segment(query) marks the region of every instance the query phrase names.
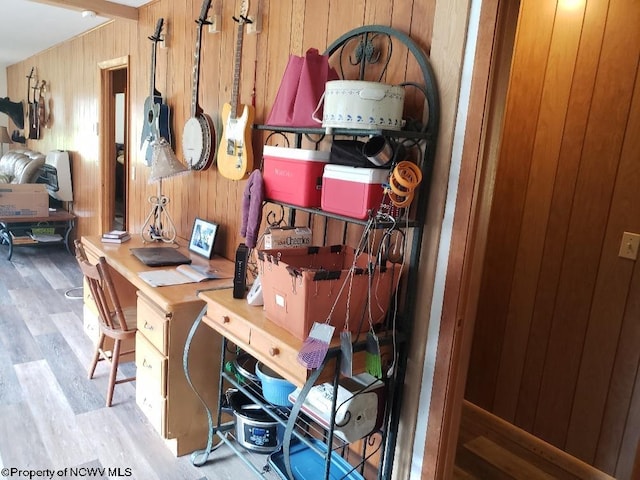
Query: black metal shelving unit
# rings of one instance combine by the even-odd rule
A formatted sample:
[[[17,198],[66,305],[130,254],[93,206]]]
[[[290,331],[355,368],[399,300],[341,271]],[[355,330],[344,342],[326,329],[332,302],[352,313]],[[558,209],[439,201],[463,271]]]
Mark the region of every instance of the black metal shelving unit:
[[[300,128],[263,125],[254,125],[256,130],[293,135],[295,145],[300,148],[305,138],[317,143],[338,138],[363,138],[375,135],[380,135],[406,146],[406,153],[421,169],[422,181],[412,204],[403,213],[402,227],[405,243],[411,250],[404,252],[406,270],[402,278],[400,301],[396,305],[397,310],[393,324],[386,323],[387,328],[393,328],[392,332],[387,331],[387,339],[392,338],[395,354],[392,372],[385,372],[386,404],[382,427],[371,434],[378,437],[380,454],[376,478],[383,479],[391,477],[410,339],[412,335],[420,254],[439,124],[439,98],[435,78],[427,56],[419,46],[406,34],[385,26],[371,25],[354,29],[339,38],[329,46],[325,53],[331,57],[331,63],[337,66],[341,78],[345,79],[342,65],[346,62],[351,70],[357,69],[358,76],[352,80],[382,81],[394,55],[404,56],[404,63],[412,65],[410,72],[418,70],[422,78],[417,82],[408,81],[401,84],[408,88],[413,87],[423,96],[425,117],[420,121],[411,123],[406,129],[398,130]],[[295,405],[287,411],[271,408],[255,387],[239,381],[222,368],[219,387],[221,399],[227,385],[240,390],[255,402],[265,407],[272,417],[286,428],[282,449],[287,457],[291,440],[306,441],[307,424],[300,412],[306,395],[330,359],[340,358],[340,348],[330,349],[324,364],[319,369],[312,371]],[[295,226],[296,212],[306,212],[310,218],[320,217],[344,222],[345,231],[350,224],[367,225],[371,219],[363,220],[337,215],[314,208],[303,208],[266,199],[268,203],[280,205],[289,211],[288,225]],[[328,449],[317,454],[324,456],[325,470],[323,478],[329,478],[330,452],[343,451],[348,446],[336,443],[333,427],[335,416],[335,394],[329,429],[321,434]],[[228,437],[232,425],[222,423],[221,413],[223,406],[219,404],[217,420],[211,431],[239,455],[243,455]],[[227,340],[225,338],[221,359],[223,367],[228,359]],[[369,457],[368,452],[362,452],[363,463],[354,467],[364,473],[364,463]],[[337,388],[340,375],[339,367],[333,373],[333,386]],[[250,468],[259,476],[264,474],[247,460]],[[389,222],[381,221],[375,228],[388,228]],[[354,344],[354,349],[365,349],[364,342]],[[374,80],[368,69],[375,69]]]

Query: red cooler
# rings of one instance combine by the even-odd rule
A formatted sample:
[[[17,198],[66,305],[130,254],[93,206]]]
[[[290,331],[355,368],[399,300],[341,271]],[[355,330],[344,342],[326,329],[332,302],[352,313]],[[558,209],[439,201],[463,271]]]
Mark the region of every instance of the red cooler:
[[[266,198],[302,207],[320,207],[321,201],[323,171],[329,159],[329,152],[294,148],[272,146],[266,145],[263,151],[263,175]]]
[[[321,208],[325,211],[360,219],[367,219],[370,211],[377,211],[382,202],[384,190],[383,184],[388,183],[389,169],[374,169],[336,165],[330,164],[324,168]]]

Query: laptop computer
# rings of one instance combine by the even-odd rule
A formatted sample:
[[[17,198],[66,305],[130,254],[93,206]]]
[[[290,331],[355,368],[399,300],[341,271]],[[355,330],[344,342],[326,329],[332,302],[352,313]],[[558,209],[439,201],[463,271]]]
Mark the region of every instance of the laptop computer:
[[[144,247],[140,248],[130,248],[131,253],[147,266],[157,267],[162,266],[172,266],[191,263],[191,259],[186,256],[176,249],[172,247]]]

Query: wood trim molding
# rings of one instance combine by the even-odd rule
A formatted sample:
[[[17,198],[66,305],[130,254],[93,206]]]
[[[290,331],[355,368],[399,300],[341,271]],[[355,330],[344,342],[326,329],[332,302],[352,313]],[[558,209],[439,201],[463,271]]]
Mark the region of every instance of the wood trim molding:
[[[100,146],[99,169],[102,181],[100,183],[101,187],[98,210],[102,232],[111,230],[111,222],[114,216],[115,186],[115,174],[111,163],[107,159],[115,159],[115,143],[106,140],[115,138],[115,110],[110,107],[113,103],[113,97],[114,89],[112,71],[129,67],[129,56],[124,56],[97,63],[100,70],[99,79],[99,122],[98,129]],[[127,104],[124,109],[128,109]]]
[[[484,0],[481,5],[479,26],[460,173],[447,271],[429,417],[421,478],[451,478],[455,461],[458,434],[478,295],[493,187],[493,175],[497,158],[496,152],[501,133],[501,121],[505,98],[518,12],[517,2],[508,2],[497,0]]]
[[[118,4],[104,0],[33,0],[34,2],[65,8],[81,11],[87,10],[94,11],[99,16],[111,18],[121,18],[136,21],[138,21],[139,15],[138,8],[125,5]]]

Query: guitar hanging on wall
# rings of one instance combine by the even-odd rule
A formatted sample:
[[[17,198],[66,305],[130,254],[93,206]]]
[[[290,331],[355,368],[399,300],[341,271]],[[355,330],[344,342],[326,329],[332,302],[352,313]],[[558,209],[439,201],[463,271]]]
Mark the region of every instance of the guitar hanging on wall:
[[[151,163],[153,150],[152,143],[162,137],[170,144],[172,143],[170,128],[170,111],[169,107],[163,100],[161,93],[157,90],[155,85],[156,67],[156,59],[157,45],[161,38],[164,19],[160,18],[157,22],[156,28],[153,36],[148,37],[153,43],[151,59],[150,92],[144,103],[145,120],[142,131],[140,149],[145,151],[145,161],[148,167]]]
[[[28,118],[29,122],[28,137],[30,139],[39,139],[40,135],[38,117],[38,108],[36,100],[37,80],[35,80],[35,84],[32,88],[31,84],[34,77],[35,67],[32,67],[29,75],[27,76],[28,80],[27,103],[28,101]],[[33,95],[33,101],[31,99]]]
[[[204,0],[199,18],[196,20],[197,30],[193,72],[193,86],[191,108],[191,116],[184,125],[182,144],[184,158],[188,167],[192,170],[204,170],[210,167],[215,156],[215,132],[211,118],[205,114],[198,104],[199,71],[202,31],[203,26],[212,23],[207,20],[207,16],[211,0]]]
[[[241,65],[241,57],[243,41],[243,29],[245,23],[252,23],[247,17],[248,7],[248,0],[242,0],[239,17],[233,17],[238,24],[234,69],[234,81],[233,85],[231,103],[225,103],[222,109],[223,131],[217,161],[219,171],[224,177],[234,180],[242,180],[253,168],[253,155],[251,141],[251,132],[254,116],[254,108],[250,105],[242,105],[242,114],[238,117],[239,107],[238,95]]]
[[[46,114],[46,103],[45,99],[46,85],[46,81],[42,80],[38,89],[39,94],[38,95],[37,105],[38,119],[38,124],[40,129],[48,126],[48,118]]]

